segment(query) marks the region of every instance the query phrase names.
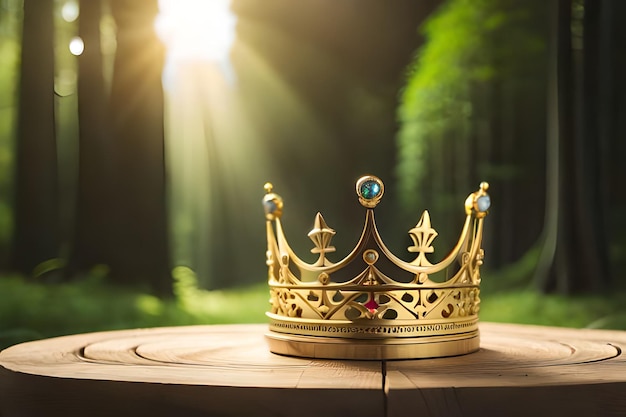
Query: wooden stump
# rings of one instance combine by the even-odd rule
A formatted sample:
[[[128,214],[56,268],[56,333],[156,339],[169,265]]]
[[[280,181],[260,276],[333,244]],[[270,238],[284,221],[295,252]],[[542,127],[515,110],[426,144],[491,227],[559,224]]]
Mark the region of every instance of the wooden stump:
[[[481,351],[465,356],[437,359],[390,361],[339,361],[302,359],[275,355],[269,352],[264,339],[266,325],[197,326],[116,331],[76,335],[20,344],[0,353],[0,417],[27,416],[255,416],[359,416],[555,416],[559,415],[626,416],[626,360],[621,352],[626,346],[626,332],[570,329],[503,324],[481,323]]]

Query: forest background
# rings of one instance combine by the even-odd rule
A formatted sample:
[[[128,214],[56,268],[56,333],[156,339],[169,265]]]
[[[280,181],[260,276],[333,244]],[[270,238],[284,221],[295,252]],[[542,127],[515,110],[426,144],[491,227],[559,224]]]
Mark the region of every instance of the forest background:
[[[398,255],[404,252],[418,213],[428,207],[438,233],[435,258],[444,256],[461,227],[463,198],[483,180],[489,181],[493,204],[486,228],[481,320],[625,329],[626,195],[622,192],[625,173],[626,56],[621,51],[626,32],[619,20],[626,15],[626,3],[619,0],[397,0],[298,0],[133,1],[129,0],[1,0],[0,13],[0,346],[59,334],[126,327],[229,322],[262,322],[267,303],[264,220],[260,202],[264,181],[271,181],[286,201],[285,226],[298,254],[310,250],[305,235],[319,210],[338,233],[333,242],[343,254],[350,250],[362,225],[355,220],[354,180],[368,172],[385,180],[385,200],[376,216],[386,242]]]

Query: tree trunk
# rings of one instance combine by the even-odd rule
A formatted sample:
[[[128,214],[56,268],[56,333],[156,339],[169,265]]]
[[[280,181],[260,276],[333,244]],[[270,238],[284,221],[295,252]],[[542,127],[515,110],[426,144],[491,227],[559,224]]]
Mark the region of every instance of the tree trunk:
[[[20,74],[19,109],[17,131],[14,215],[14,227],[12,265],[15,270],[27,274],[33,273],[34,269],[43,262],[58,257],[59,241],[58,195],[55,125],[53,18],[53,0],[24,0],[23,32]]]
[[[626,220],[623,214],[626,209],[626,195],[621,191],[626,175],[626,165],[624,159],[626,148],[624,121],[624,111],[626,104],[626,82],[622,75],[626,69],[626,59],[622,49],[626,39],[626,27],[622,24],[626,14],[626,3],[618,0],[603,0],[598,13],[597,65],[598,97],[597,117],[598,129],[597,136],[599,156],[599,169],[602,180],[598,186],[604,209],[595,215],[605,218],[605,232],[611,248],[611,278],[616,279],[610,283],[613,287],[623,288],[625,281],[618,272],[623,270],[626,265]],[[593,65],[593,57],[590,57],[589,65]]]
[[[109,144],[110,136],[107,129],[106,116],[108,95],[106,94],[103,72],[103,61],[100,44],[100,23],[102,15],[102,0],[81,0],[80,7],[79,34],[85,44],[85,51],[79,56],[78,77],[79,157],[79,168],[77,186],[76,219],[69,271],[71,274],[91,268],[98,264],[110,264],[114,243],[110,237],[111,219],[110,213],[111,185],[109,181],[112,175],[110,163],[111,159]]]
[[[603,290],[609,282],[608,262],[606,248],[606,236],[601,219],[602,208],[598,148],[595,136],[597,128],[594,107],[598,105],[595,95],[594,44],[597,34],[596,21],[598,14],[591,6],[586,12],[582,62],[574,59],[572,52],[571,14],[572,8],[571,0],[560,0],[555,6],[555,28],[552,39],[554,61],[550,64],[547,153],[548,157],[546,218],[544,232],[545,242],[536,274],[537,281],[541,290],[565,293]]]
[[[117,27],[117,49],[115,58],[110,110],[114,169],[114,206],[111,210],[114,220],[113,230],[117,246],[112,266],[112,279],[126,283],[148,283],[154,291],[163,294],[171,291],[167,237],[167,221],[165,191],[164,137],[163,114],[163,93],[161,79],[164,57],[164,50],[155,33],[153,23],[158,10],[158,1],[111,0],[111,8]]]
[[[579,234],[579,248],[587,255],[581,257],[584,274],[574,286],[578,288],[597,290],[607,289],[611,282],[609,269],[607,230],[605,223],[607,208],[606,190],[604,186],[606,179],[603,167],[606,162],[603,157],[604,140],[612,139],[602,135],[603,116],[600,112],[603,98],[599,88],[603,78],[607,75],[607,82],[611,82],[611,78],[608,74],[611,70],[610,57],[602,54],[602,32],[611,28],[601,26],[601,9],[607,5],[608,1],[585,0],[581,93],[579,104],[581,125],[576,138],[576,164],[578,168],[577,211],[576,229]]]
[[[548,114],[547,122],[546,155],[546,206],[543,235],[543,245],[536,272],[536,282],[540,289],[547,292],[553,290],[556,286],[555,267],[557,248],[559,239],[560,221],[559,211],[561,207],[560,178],[562,174],[560,153],[563,123],[564,106],[562,92],[569,88],[563,73],[565,68],[569,68],[571,45],[570,21],[571,17],[571,3],[566,0],[560,0],[553,3],[552,18],[552,28],[549,41],[548,86],[547,98],[548,102],[547,110]]]

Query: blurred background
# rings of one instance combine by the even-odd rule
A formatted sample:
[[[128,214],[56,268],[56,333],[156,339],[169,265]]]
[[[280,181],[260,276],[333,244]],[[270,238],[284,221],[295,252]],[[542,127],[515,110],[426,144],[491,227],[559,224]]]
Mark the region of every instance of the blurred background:
[[[337,234],[333,241],[341,257],[349,252],[358,239],[363,215],[354,193],[354,182],[363,174],[375,174],[385,181],[385,198],[377,210],[377,223],[387,244],[398,256],[407,255],[408,232],[427,208],[438,233],[434,261],[447,254],[462,226],[464,197],[488,180],[493,204],[486,226],[481,320],[626,329],[626,194],[622,192],[626,174],[626,105],[625,2],[620,0],[274,0],[0,0],[0,348],[22,341],[63,334],[117,328],[206,323],[263,322],[267,303],[264,214],[260,203],[267,180],[285,200],[284,224],[291,244],[304,257],[311,247],[307,234],[318,210]]]

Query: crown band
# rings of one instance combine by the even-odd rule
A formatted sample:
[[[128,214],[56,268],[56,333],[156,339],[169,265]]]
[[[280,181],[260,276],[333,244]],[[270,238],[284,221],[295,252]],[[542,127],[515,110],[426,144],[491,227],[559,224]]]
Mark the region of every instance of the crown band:
[[[337,321],[330,322],[326,321],[306,320],[291,321],[269,313],[270,321],[270,330],[275,332],[313,336],[341,335],[343,337],[364,339],[377,338],[381,336],[406,337],[425,337],[441,335],[443,331],[451,334],[467,333],[477,330],[478,319],[474,317],[464,321],[452,322],[445,319],[438,323],[434,322],[427,324],[380,324],[376,325],[366,324],[360,324],[350,321],[341,322]]]

